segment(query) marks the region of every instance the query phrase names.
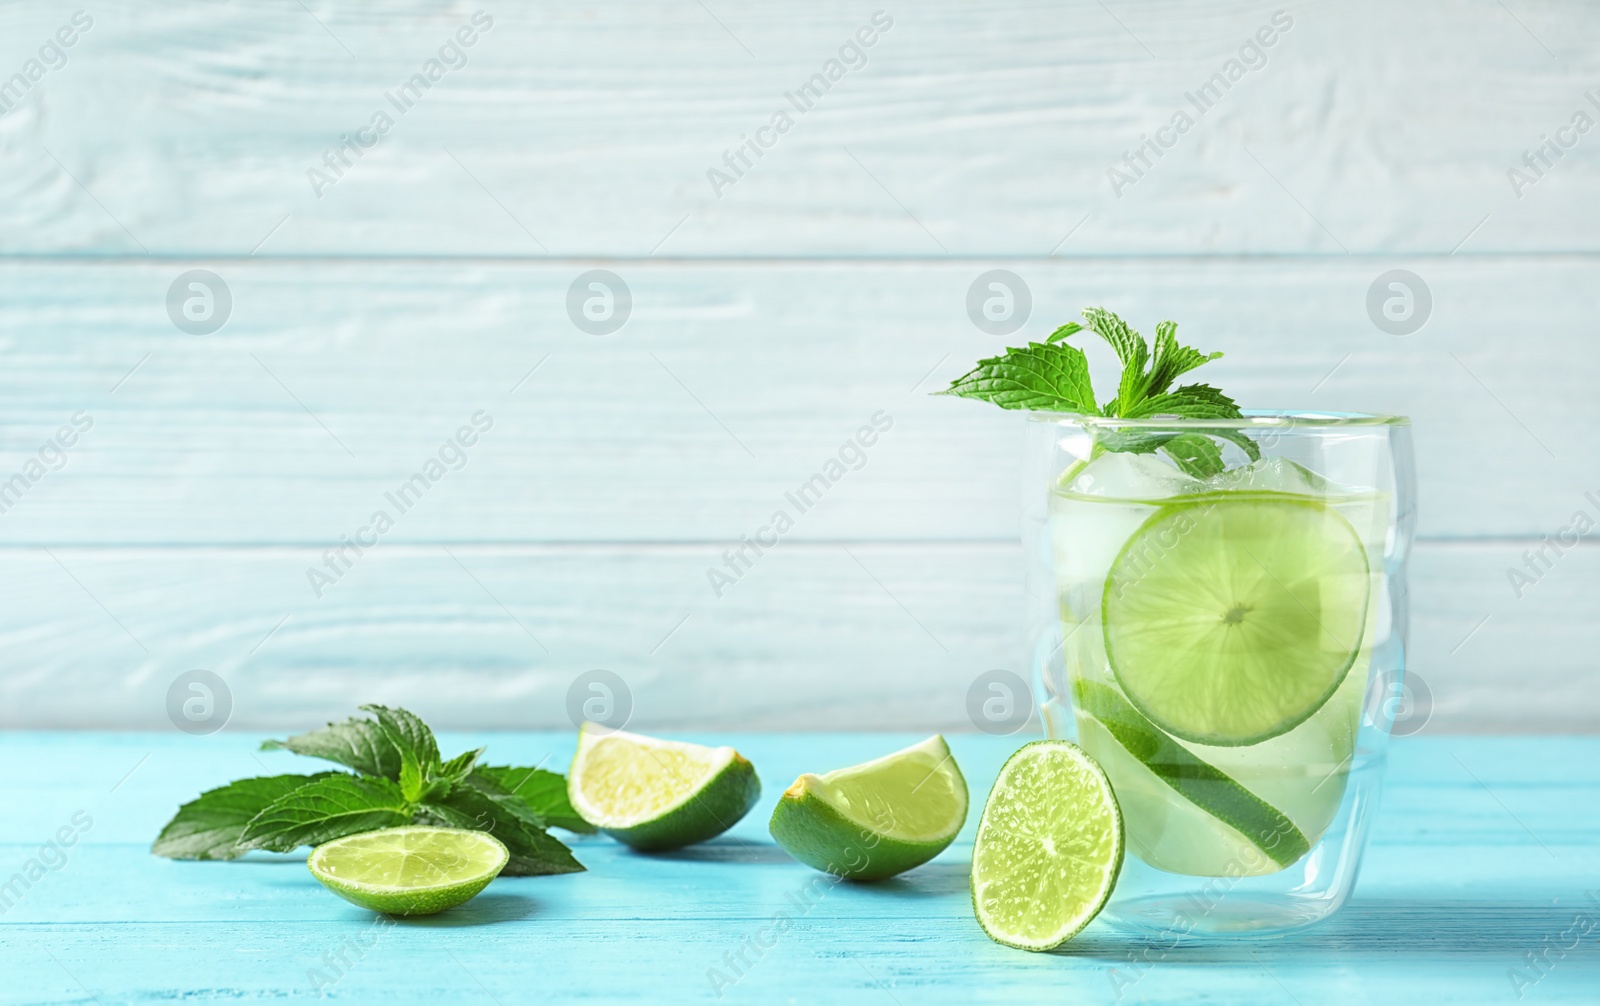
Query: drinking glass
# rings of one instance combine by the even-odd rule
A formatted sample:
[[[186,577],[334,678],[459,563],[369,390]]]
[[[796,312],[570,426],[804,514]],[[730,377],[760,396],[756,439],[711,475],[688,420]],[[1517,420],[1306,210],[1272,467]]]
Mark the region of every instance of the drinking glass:
[[[1402,417],[1335,413],[1252,412],[1237,420],[1120,419],[1031,412],[1024,475],[1024,526],[1032,665],[1047,733],[1076,741],[1106,769],[1123,815],[1127,860],[1102,918],[1118,928],[1149,934],[1219,935],[1289,931],[1326,919],[1350,897],[1377,802],[1389,733],[1405,671],[1407,608],[1405,570],[1414,521],[1409,421]]]

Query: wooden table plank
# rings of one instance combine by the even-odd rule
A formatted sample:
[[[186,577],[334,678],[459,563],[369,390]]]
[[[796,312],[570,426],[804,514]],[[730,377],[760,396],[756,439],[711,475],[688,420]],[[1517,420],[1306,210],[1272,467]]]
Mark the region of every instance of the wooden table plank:
[[[902,735],[745,735],[701,740],[731,741],[753,758],[766,783],[762,804],[726,837],[676,854],[642,857],[598,836],[573,840],[590,872],[559,878],[506,878],[469,905],[438,917],[374,927],[374,916],[327,895],[292,856],[235,864],[173,863],[149,857],[145,844],[177,803],[236,775],[289,770],[301,759],[254,752],[256,738],[239,735],[0,733],[9,814],[0,820],[0,873],[16,868],[53,829],[83,810],[94,822],[61,869],[47,874],[0,916],[0,1002],[151,1003],[194,997],[246,1002],[316,999],[325,974],[328,999],[393,1002],[718,1002],[714,971],[738,981],[721,989],[723,1001],[893,1004],[1043,1001],[1211,1002],[1500,1002],[1517,998],[1511,975],[1521,971],[1525,997],[1551,1001],[1590,1001],[1600,979],[1600,929],[1534,972],[1524,956],[1558,944],[1576,920],[1600,917],[1600,739],[1439,737],[1399,740],[1365,870],[1351,905],[1327,924],[1300,936],[1235,943],[1189,942],[1167,952],[1096,924],[1058,954],[1030,955],[991,944],[972,920],[965,876],[975,818],[940,859],[895,881],[873,886],[836,884],[788,859],[765,834],[765,816],[792,775],[868,758],[913,739]],[[573,746],[570,734],[444,734],[445,749],[488,743],[494,760],[565,762]],[[950,740],[979,801],[1017,739],[959,735]],[[737,973],[727,960],[785,909],[795,922],[759,959],[749,950]],[[327,958],[359,937],[373,944],[336,974]],[[807,888],[814,893],[802,914],[790,897]]]

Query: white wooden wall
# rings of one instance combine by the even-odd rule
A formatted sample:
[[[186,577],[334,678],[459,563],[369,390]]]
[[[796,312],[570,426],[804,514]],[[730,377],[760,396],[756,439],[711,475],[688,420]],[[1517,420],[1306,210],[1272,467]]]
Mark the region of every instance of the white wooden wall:
[[[1043,334],[1088,304],[1108,305],[1147,329],[1169,316],[1196,345],[1228,353],[1208,374],[1247,405],[1403,412],[1415,418],[1421,518],[1413,575],[1412,665],[1434,694],[1430,731],[1592,731],[1600,721],[1600,553],[1587,538],[1517,597],[1505,571],[1581,509],[1600,519],[1600,349],[1600,128],[1582,134],[1536,181],[1514,184],[1507,171],[1582,111],[1600,122],[1600,10],[1583,3],[1256,4],[1199,0],[888,4],[695,2],[504,5],[454,68],[402,115],[386,99],[480,9],[480,3],[108,3],[0,121],[0,483],[80,410],[94,425],[0,517],[0,725],[163,727],[173,677],[203,667],[230,684],[235,729],[305,725],[370,700],[404,703],[446,726],[563,727],[573,677],[605,667],[629,683],[639,727],[965,728],[966,688],[979,672],[1022,667],[1018,416],[926,394],[1003,345]],[[715,597],[704,572],[880,410],[894,426],[742,581]],[[350,571],[316,597],[305,572],[480,410],[494,426]],[[1143,177],[1116,192],[1107,174],[1282,9],[1293,24]],[[1012,337],[981,333],[965,313],[967,286],[997,267],[1029,284],[1033,314]],[[181,332],[166,313],[167,288],[191,268],[222,276],[234,299],[227,325],[210,336]],[[0,5],[0,87],[74,16],[72,4]],[[596,267],[623,277],[635,306],[620,332],[590,336],[568,318],[567,287]],[[1385,335],[1367,315],[1368,286],[1395,267],[1426,280],[1433,313],[1415,335]],[[802,115],[786,99],[881,9],[892,20],[854,68]],[[737,183],[716,193],[706,171],[783,108],[795,122]],[[394,126],[319,197],[306,172],[382,108]]]

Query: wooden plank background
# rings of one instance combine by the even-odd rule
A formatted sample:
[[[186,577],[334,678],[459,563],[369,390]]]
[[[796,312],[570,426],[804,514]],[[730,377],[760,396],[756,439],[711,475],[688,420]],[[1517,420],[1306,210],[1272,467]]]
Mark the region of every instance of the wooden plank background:
[[[1196,345],[1227,352],[1211,375],[1247,405],[1402,412],[1415,418],[1421,518],[1413,581],[1413,667],[1434,696],[1430,731],[1590,731],[1599,723],[1597,554],[1587,538],[1518,597],[1506,573],[1581,510],[1600,519],[1594,319],[1600,312],[1600,133],[1567,128],[1581,114],[1600,122],[1600,13],[1580,3],[1257,6],[1230,2],[923,4],[902,10],[847,4],[594,4],[484,10],[458,65],[401,112],[387,100],[480,10],[478,6],[413,3],[132,5],[0,7],[0,87],[40,59],[41,79],[0,102],[0,483],[75,416],[93,425],[0,514],[0,725],[161,727],[173,677],[203,667],[229,681],[238,728],[296,725],[376,699],[406,703],[451,727],[565,726],[568,686],[592,667],[623,675],[641,727],[966,728],[965,689],[984,670],[1022,666],[1018,417],[926,394],[1006,343],[1041,335],[1085,305],[1106,303],[1147,329],[1170,316]],[[716,597],[704,574],[876,414],[894,425],[752,573]],[[476,413],[493,425],[367,555],[319,596],[306,575]],[[985,334],[966,315],[967,287],[989,269],[1012,270],[1029,286],[1033,312],[1014,336]],[[227,324],[210,336],[181,332],[166,313],[168,287],[196,267],[220,275],[234,300]],[[634,309],[619,332],[590,336],[567,316],[568,286],[595,267],[623,277]],[[1396,267],[1428,283],[1432,315],[1414,335],[1385,335],[1367,315],[1368,287]],[[713,185],[706,172],[782,109],[795,121],[734,184]],[[786,99],[876,17],[874,44],[804,113]],[[331,184],[307,179],[329,149],[387,108],[394,126]],[[1261,62],[1200,115],[1188,98],[1272,25]],[[1134,182],[1122,155],[1187,108],[1197,121]],[[1574,143],[1534,179],[1524,154],[1563,135]],[[65,27],[74,44],[39,53]]]

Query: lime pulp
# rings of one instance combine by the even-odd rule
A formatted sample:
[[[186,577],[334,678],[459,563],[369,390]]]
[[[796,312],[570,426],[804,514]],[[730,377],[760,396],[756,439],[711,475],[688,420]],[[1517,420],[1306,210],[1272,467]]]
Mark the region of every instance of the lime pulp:
[[[1127,542],[1110,569],[1102,601],[1106,655],[1120,687],[1142,714],[1170,734],[1198,744],[1233,746],[1253,744],[1288,732],[1316,712],[1337,689],[1359,653],[1371,581],[1364,545],[1348,521],[1335,510],[1312,500],[1253,493],[1235,493],[1160,507]]]
[[[1091,757],[1069,741],[1046,740],[1030,743],[1013,754],[1002,769],[988,797],[974,844],[971,869],[971,888],[976,917],[987,934],[1001,944],[1034,951],[1052,949],[1079,932],[1102,910],[1114,887],[1124,858],[1124,833],[1120,809],[1105,773]]]
[[[483,832],[423,826],[407,826],[351,835],[316,847],[307,860],[308,868],[319,881],[341,897],[364,908],[395,915],[427,915],[454,907],[476,896],[505,866],[510,855],[502,842]]]

